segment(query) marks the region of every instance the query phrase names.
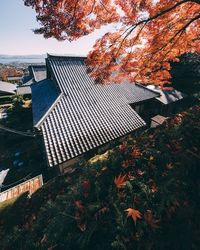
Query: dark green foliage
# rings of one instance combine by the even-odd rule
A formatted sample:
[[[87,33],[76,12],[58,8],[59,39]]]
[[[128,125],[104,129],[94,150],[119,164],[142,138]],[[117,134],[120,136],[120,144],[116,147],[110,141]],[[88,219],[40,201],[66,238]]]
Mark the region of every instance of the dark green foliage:
[[[43,249],[74,250],[88,249],[103,250],[111,249],[162,250],[174,249],[178,250],[199,249],[200,245],[199,235],[200,231],[200,225],[199,221],[200,215],[200,171],[199,167],[200,153],[200,108],[197,106],[171,119],[163,126],[145,132],[138,138],[130,136],[123,144],[112,149],[102,156],[94,158],[85,163],[77,165],[74,173],[57,177],[46,184],[33,195],[31,199],[19,200],[7,209],[3,210],[0,214],[1,249]],[[131,217],[127,217],[126,209],[133,208],[139,210],[142,216],[135,224]],[[115,177],[121,175],[126,175],[126,182],[123,188],[117,188],[114,182]],[[13,214],[19,218],[12,219]]]
[[[200,55],[196,53],[185,53],[187,54],[183,54],[180,58],[180,62],[177,62],[172,64],[172,73],[174,78],[185,78],[185,77],[189,79],[190,78],[196,78],[200,76]]]
[[[183,54],[180,58],[180,62],[172,63],[172,68],[170,74],[171,72],[172,77],[173,87],[189,95],[189,96],[193,96],[199,99],[200,99],[200,54],[194,53],[186,53],[188,54]]]

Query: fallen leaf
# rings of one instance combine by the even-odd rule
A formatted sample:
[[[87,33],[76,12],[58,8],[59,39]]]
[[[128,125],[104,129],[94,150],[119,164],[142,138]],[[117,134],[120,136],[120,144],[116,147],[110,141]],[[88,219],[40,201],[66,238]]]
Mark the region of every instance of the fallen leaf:
[[[166,166],[167,169],[170,170],[173,168],[173,164],[171,163],[167,163]]]
[[[77,224],[78,227],[83,233],[86,229],[86,224],[82,223],[83,224]]]
[[[154,160],[154,157],[152,156],[151,155],[149,159],[150,161]]]
[[[131,160],[125,160],[124,162],[123,160],[122,166],[123,168],[127,168],[131,166],[135,166],[135,161]]]
[[[84,207],[81,200],[77,200],[76,202],[75,200],[75,207],[80,210],[83,210],[84,208]]]
[[[105,207],[102,208],[95,213],[95,216],[96,220],[99,219],[109,211],[109,208]]]
[[[137,159],[141,157],[141,153],[139,149],[135,148],[134,148],[131,154],[132,157]]]
[[[132,208],[129,208],[125,210],[128,214],[127,213],[127,217],[132,217],[133,220],[136,226],[136,223],[137,219],[141,219],[141,213],[139,211]]]
[[[137,175],[142,176],[144,175],[145,171],[142,171],[138,169],[139,170],[136,170]]]
[[[89,180],[86,180],[82,181],[82,183],[83,194],[86,198],[88,196],[90,191],[91,185]]]
[[[160,221],[161,220],[158,220],[154,219],[153,214],[151,210],[147,210],[144,214],[144,218],[147,224],[151,227],[155,229],[159,228],[159,225],[158,225]]]
[[[41,238],[40,244],[42,245],[46,242],[48,237],[47,236],[45,233],[42,239]]]
[[[124,152],[127,148],[127,145],[125,144],[121,144],[119,147],[120,151]]]
[[[119,188],[119,189],[124,187],[126,183],[126,182],[125,178],[126,180],[126,175],[122,176],[121,174],[117,177],[115,177],[114,182],[117,188]]]

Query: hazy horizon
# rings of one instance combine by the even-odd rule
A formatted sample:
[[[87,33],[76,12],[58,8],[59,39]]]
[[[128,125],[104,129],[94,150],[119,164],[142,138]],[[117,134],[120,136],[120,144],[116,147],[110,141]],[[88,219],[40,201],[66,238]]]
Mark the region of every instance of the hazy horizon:
[[[50,53],[46,52],[48,53],[34,54],[18,54],[20,55],[12,54],[0,54],[0,57],[34,57],[38,56],[39,57],[43,56],[47,56],[47,54],[54,55],[64,55],[69,56],[76,55],[78,54],[68,53],[61,54],[57,53]],[[83,55],[79,54],[81,56],[85,56]]]
[[[46,53],[42,54],[18,54],[20,55],[12,54],[0,54],[0,56],[12,57],[16,57],[15,56],[17,57],[24,56],[24,57],[31,56],[44,56],[48,54]]]

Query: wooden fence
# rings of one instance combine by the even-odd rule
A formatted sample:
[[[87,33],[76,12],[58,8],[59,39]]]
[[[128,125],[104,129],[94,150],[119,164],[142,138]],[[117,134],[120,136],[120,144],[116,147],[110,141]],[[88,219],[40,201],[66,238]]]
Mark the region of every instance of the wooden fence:
[[[35,177],[13,187],[0,193],[0,202],[2,202],[10,199],[15,198],[19,196],[23,193],[25,192],[29,192],[29,195],[31,195],[38,189],[43,186],[43,180],[42,175],[39,175]]]

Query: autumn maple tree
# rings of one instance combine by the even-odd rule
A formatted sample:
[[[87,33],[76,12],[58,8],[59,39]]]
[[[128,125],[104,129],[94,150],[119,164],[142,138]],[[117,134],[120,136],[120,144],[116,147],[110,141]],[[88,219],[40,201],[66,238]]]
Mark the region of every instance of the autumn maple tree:
[[[4,81],[8,81],[8,77],[11,76],[22,76],[23,74],[22,70],[19,70],[12,66],[3,66],[1,67],[0,68],[0,80],[2,79]]]
[[[177,61],[179,56],[188,51],[200,53],[200,0],[24,0],[25,4],[34,8],[37,13],[37,19],[42,26],[34,33],[43,34],[45,38],[54,37],[60,40],[67,40],[72,41],[87,35],[104,26],[109,24],[113,24],[112,32],[105,33],[94,45],[93,50],[89,53],[87,62],[91,67],[93,76],[98,80],[105,82],[113,81],[118,82],[126,79],[132,81],[144,83],[162,84],[168,82],[170,78],[170,61]]]

